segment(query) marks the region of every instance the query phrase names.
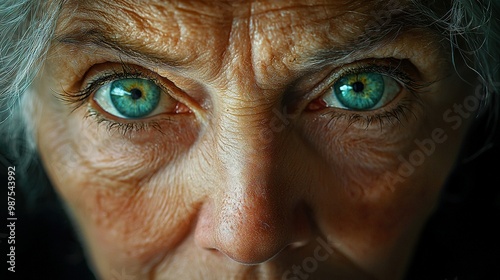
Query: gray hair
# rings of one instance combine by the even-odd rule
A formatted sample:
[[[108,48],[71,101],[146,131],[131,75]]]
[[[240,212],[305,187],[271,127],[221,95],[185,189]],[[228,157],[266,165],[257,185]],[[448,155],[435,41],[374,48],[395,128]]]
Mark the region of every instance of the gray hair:
[[[4,165],[15,165],[17,171],[23,175],[18,178],[21,182],[36,181],[41,178],[36,172],[28,172],[29,169],[42,170],[38,164],[39,160],[37,155],[31,119],[29,115],[31,111],[29,98],[33,95],[28,91],[32,91],[31,85],[42,65],[51,40],[63,1],[9,0],[3,0],[0,4],[0,138],[0,159]],[[28,173],[31,178],[27,178]]]
[[[31,85],[43,63],[55,29],[56,22],[65,0],[42,1],[30,0],[3,0],[0,4],[0,131],[2,154],[14,162],[21,171],[27,171],[31,164],[38,162],[38,158],[33,133],[32,120],[28,117],[31,94],[25,94],[32,90]],[[500,13],[500,2],[492,0],[477,1],[467,0],[452,0],[451,5],[442,10],[437,6],[436,1],[418,0],[411,0],[422,14],[422,17],[429,18],[435,28],[443,33],[443,38],[448,40],[455,51],[454,56],[458,54],[463,56],[471,69],[477,72],[481,78],[484,89],[485,103],[496,122],[498,121],[500,99],[492,93],[498,91],[500,56],[500,31],[499,20],[494,17]]]
[[[484,97],[482,109],[480,113],[488,110],[491,115],[492,120],[496,122],[500,120],[500,99],[494,93],[499,94],[500,82],[500,19],[496,17],[500,11],[500,2],[493,0],[481,0],[477,1],[467,0],[451,0],[451,7],[446,8],[441,14],[432,9],[434,1],[431,0],[427,1],[412,0],[416,7],[421,11],[423,15],[430,18],[435,28],[442,33],[444,37],[448,38],[452,48],[453,61],[458,54],[465,61],[468,67],[478,74],[482,88]]]

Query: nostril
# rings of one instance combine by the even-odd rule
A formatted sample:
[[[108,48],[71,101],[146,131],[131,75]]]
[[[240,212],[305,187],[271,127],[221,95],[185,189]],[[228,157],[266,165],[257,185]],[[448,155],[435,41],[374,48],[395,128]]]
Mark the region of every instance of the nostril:
[[[227,257],[227,255],[226,255],[222,252],[217,249],[213,248],[206,248],[210,253],[211,254],[218,257]]]
[[[270,261],[281,252],[288,246],[281,246],[271,246],[267,247],[257,246],[249,248],[250,247],[233,247],[233,249],[227,248],[222,249],[217,251],[232,260],[238,263],[246,265],[255,265],[264,263]]]
[[[258,250],[252,251],[252,254],[245,257],[245,254],[237,251],[220,250],[216,248],[203,248],[206,250],[212,255],[217,257],[221,257],[228,258],[238,263],[246,265],[255,265],[263,263],[270,261],[276,257],[281,254],[285,254],[288,252],[300,249],[300,248],[305,247],[310,243],[309,240],[303,240],[294,242],[287,245],[282,248],[275,251],[275,253],[267,254],[262,254],[262,257],[258,258],[256,256]]]

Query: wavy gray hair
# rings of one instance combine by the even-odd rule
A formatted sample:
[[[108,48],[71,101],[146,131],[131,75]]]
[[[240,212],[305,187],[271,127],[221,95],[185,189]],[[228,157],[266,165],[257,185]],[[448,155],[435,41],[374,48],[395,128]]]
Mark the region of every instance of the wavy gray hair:
[[[0,4],[0,130],[2,154],[18,166],[19,172],[26,172],[30,166],[39,161],[37,156],[32,123],[28,116],[30,111],[30,95],[26,93],[32,90],[31,85],[42,65],[53,36],[57,19],[66,0],[39,1],[35,0],[3,0]],[[472,69],[478,73],[482,80],[485,98],[483,109],[487,108],[496,123],[500,112],[500,98],[491,93],[498,91],[500,56],[500,21],[494,17],[500,13],[500,1],[488,0],[479,1],[465,0],[442,1],[447,3],[444,8],[435,3],[441,1],[412,0],[423,18],[429,19],[435,29],[439,30],[455,51],[453,56],[461,55]]]
[[[29,172],[30,176],[20,176],[21,186],[28,186],[44,177],[37,156],[32,123],[27,113],[31,111],[29,99],[32,94],[27,93],[32,90],[31,85],[42,65],[52,37],[54,33],[56,22],[64,0],[54,1],[20,0],[3,0],[0,4],[0,140],[0,159],[4,165],[15,165],[18,173],[28,174],[28,170],[38,170],[34,172]]]

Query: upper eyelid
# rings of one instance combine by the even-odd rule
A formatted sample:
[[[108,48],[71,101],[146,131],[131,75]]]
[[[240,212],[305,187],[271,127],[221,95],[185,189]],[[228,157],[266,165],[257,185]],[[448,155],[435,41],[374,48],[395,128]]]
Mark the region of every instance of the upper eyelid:
[[[133,71],[127,70],[119,71],[115,71],[111,73],[107,74],[102,74],[104,73],[99,74],[96,78],[91,79],[86,82],[87,86],[84,90],[92,90],[92,89],[96,90],[97,88],[115,80],[122,79],[134,78],[147,79],[152,81],[163,90],[168,90],[160,80],[156,77],[150,73],[135,69]]]
[[[97,77],[85,78],[84,82],[85,86],[73,93],[65,93],[63,99],[76,106],[72,109],[75,110],[84,104],[98,89],[115,80],[121,79],[134,78],[147,79],[152,81],[161,88],[162,92],[170,96],[170,98],[174,98],[172,94],[173,90],[165,85],[166,84],[150,71],[145,71],[130,67],[125,67],[120,71],[114,70],[109,72],[96,74]]]
[[[399,69],[399,67],[394,67],[375,64],[369,64],[359,67],[354,67],[343,70],[335,75],[337,77],[331,82],[334,83],[343,77],[348,75],[366,73],[370,72],[388,76],[399,80],[404,83],[413,80],[408,73],[403,70]]]
[[[152,70],[133,64],[129,64],[113,62],[108,62],[97,65],[94,65],[87,70],[83,81],[86,86],[77,91],[77,93],[65,98],[70,101],[70,103],[76,104],[75,110],[82,105],[101,87],[106,84],[118,79],[134,78],[147,79],[152,81],[161,88],[162,92],[166,98],[171,98],[187,106],[196,116],[201,122],[206,122],[207,118],[207,114],[202,106],[192,97],[180,88],[171,80],[167,77],[163,76]],[[99,71],[90,78],[86,77],[90,71],[95,66],[103,67],[104,70]],[[113,66],[104,66],[107,64],[115,65]]]
[[[122,63],[116,66],[119,63],[112,63],[116,65],[102,71],[93,77],[84,79],[85,86],[75,93],[69,94],[64,98],[72,104],[76,105],[74,109],[76,109],[85,103],[92,94],[101,87],[110,82],[117,79],[136,78],[149,79],[162,89],[162,92],[179,101],[188,104],[193,102],[182,93],[182,89],[177,88],[173,82],[166,78],[149,69],[143,69],[139,66]],[[419,83],[411,78],[410,74],[403,70],[400,64],[386,63],[390,59],[366,59],[338,67],[328,72],[329,73],[302,96],[306,100],[312,100],[320,96],[328,88],[332,86],[341,78],[346,75],[367,72],[374,72],[394,78],[401,83],[403,87],[412,91],[417,91],[414,89],[425,87],[425,85]]]
[[[326,90],[334,85],[338,80],[347,75],[364,73],[369,72],[374,72],[391,77],[397,80],[403,87],[412,91],[417,83],[409,74],[397,67],[390,67],[392,66],[378,64],[373,62],[369,63],[356,62],[344,66],[338,67],[331,71],[329,73],[322,81],[315,85],[313,89],[308,94],[310,100],[320,97]]]

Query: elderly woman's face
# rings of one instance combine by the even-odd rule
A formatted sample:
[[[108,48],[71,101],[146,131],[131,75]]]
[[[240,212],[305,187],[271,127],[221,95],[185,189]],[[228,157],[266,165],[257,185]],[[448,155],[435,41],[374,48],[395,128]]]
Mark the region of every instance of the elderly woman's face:
[[[455,75],[447,45],[430,29],[413,26],[402,1],[255,1],[144,1],[119,0],[66,3],[43,71],[38,80],[36,107],[37,139],[47,172],[73,218],[97,274],[105,280],[127,274],[140,279],[395,279],[402,277],[421,227],[434,207],[441,188],[454,163],[467,127],[470,106],[461,106],[473,90]]]

